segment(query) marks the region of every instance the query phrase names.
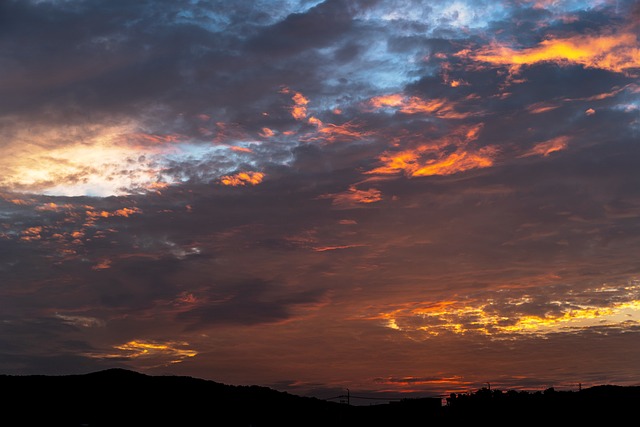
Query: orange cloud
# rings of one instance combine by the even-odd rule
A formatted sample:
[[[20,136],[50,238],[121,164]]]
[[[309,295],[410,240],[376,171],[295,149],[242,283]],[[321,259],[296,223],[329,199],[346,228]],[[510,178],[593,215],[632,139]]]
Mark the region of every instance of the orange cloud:
[[[405,97],[401,94],[393,94],[389,95],[384,95],[376,97],[370,99],[371,106],[377,109],[387,107],[399,107],[403,105],[405,101]]]
[[[347,249],[365,246],[363,245],[337,245],[339,246],[335,246],[315,247],[313,250],[317,252],[333,251],[336,250]]]
[[[237,152],[250,153],[254,153],[252,152],[254,151],[247,147],[233,146],[228,147],[233,151]]]
[[[597,68],[622,73],[628,73],[633,69],[640,68],[640,48],[637,37],[633,32],[622,32],[617,34],[591,35],[578,35],[566,38],[552,38],[542,41],[535,47],[519,49],[514,49],[502,44],[496,43],[481,49],[475,53],[471,53],[467,50],[458,52],[457,56],[465,56],[470,55],[474,60],[491,64],[508,66],[513,72],[518,71],[520,67],[545,62],[552,62],[562,64],[577,64],[589,68]]]
[[[547,156],[554,152],[565,150],[568,146],[569,137],[564,136],[560,136],[547,141],[542,142],[537,144],[530,150],[521,156],[519,157],[525,157],[537,155],[542,156]]]
[[[243,186],[248,184],[252,185],[256,185],[262,182],[264,178],[265,174],[260,172],[247,171],[249,172],[240,172],[233,175],[227,175],[220,178],[220,184],[227,186]]]
[[[467,113],[463,113],[455,111],[457,104],[442,98],[436,98],[429,100],[425,100],[419,97],[415,96],[408,97],[401,94],[391,94],[370,98],[369,105],[375,109],[388,108],[395,108],[399,111],[405,114],[431,114],[441,118],[458,119],[469,117],[471,114]]]
[[[402,173],[410,177],[438,175],[449,175],[469,170],[493,166],[497,152],[497,148],[493,146],[488,146],[477,149],[469,147],[469,143],[477,139],[482,126],[480,125],[460,127],[450,135],[440,139],[421,144],[416,147],[398,152],[386,152],[379,158],[383,165],[365,173],[388,175]],[[452,152],[449,148],[453,146],[457,149]]]
[[[35,208],[38,211],[52,211],[56,212],[62,210],[70,210],[74,208],[75,207],[71,204],[67,204],[59,205],[55,203],[51,202],[50,203],[46,203],[42,205]]]
[[[111,268],[112,261],[109,259],[102,259],[104,260],[100,260],[97,264],[92,267],[93,270],[100,270],[107,269]]]
[[[112,213],[112,216],[119,216],[128,217],[133,214],[140,214],[143,212],[138,208],[133,207],[135,208],[124,208],[117,210]]]
[[[17,198],[15,199],[7,200],[11,203],[17,205],[30,205],[31,203],[31,202],[21,199],[17,199]]]
[[[376,378],[375,383],[393,386],[399,386],[397,385],[405,386],[404,390],[407,390],[406,386],[410,386],[413,387],[419,385],[446,385],[448,389],[459,390],[459,389],[466,390],[473,384],[472,382],[463,380],[463,378],[459,376],[443,377],[425,378],[410,376],[405,377],[398,377]]]
[[[106,218],[118,216],[123,217],[128,217],[134,214],[140,214],[143,212],[138,208],[135,207],[131,208],[124,208],[116,210],[111,212],[107,211],[99,211],[87,210],[86,213],[87,217],[91,219],[100,218],[98,217]]]
[[[305,138],[305,141],[312,141],[321,140],[325,142],[331,143],[350,140],[360,139],[371,134],[370,132],[361,131],[359,126],[350,122],[339,125],[333,124],[331,123],[325,124],[320,120],[315,117],[310,117],[308,121],[312,125],[316,126],[319,136],[314,136]]]
[[[469,86],[469,83],[461,79],[456,79],[448,81],[448,84],[449,86],[454,88],[462,86]]]
[[[259,134],[259,135],[265,138],[269,138],[274,136],[275,134],[275,132],[269,128],[265,127],[264,126]]]
[[[425,164],[412,172],[412,176],[450,175],[469,170],[489,167],[493,165],[493,160],[496,150],[494,147],[484,147],[475,152],[464,151],[453,153],[439,160],[433,161],[429,161]]]
[[[22,231],[22,233],[21,240],[26,241],[40,240],[42,238],[41,233],[43,231],[43,227],[41,226],[33,226],[35,227],[30,227]]]
[[[358,190],[354,184],[346,192],[334,194],[321,195],[320,198],[329,198],[333,199],[333,205],[344,207],[351,207],[356,206],[359,204],[365,204],[374,203],[382,200],[382,195],[381,191],[375,188],[371,188],[367,190]]]
[[[297,120],[302,120],[306,118],[307,114],[307,105],[310,101],[300,93],[297,91],[291,99],[294,101],[294,105],[291,109],[291,113],[293,117]],[[289,93],[288,92],[283,93]]]
[[[578,328],[603,327],[601,325],[617,325],[622,327],[640,314],[640,300],[636,299],[631,294],[618,301],[612,300],[605,305],[585,304],[568,304],[562,309],[550,311],[539,315],[526,313],[517,308],[531,301],[529,296],[514,297],[501,301],[502,305],[510,308],[501,314],[492,300],[480,299],[453,300],[422,304],[418,303],[410,303],[388,309],[367,318],[382,323],[385,327],[409,333],[414,333],[425,338],[446,333],[461,334],[478,334],[491,336],[496,339],[528,334],[541,336],[566,331],[574,331]],[[617,292],[618,288],[612,287],[608,291]]]
[[[146,185],[146,189],[149,190],[155,191],[156,193],[161,194],[160,190],[161,190],[165,189],[169,187],[169,184],[165,182],[153,182]]]
[[[178,363],[189,357],[193,357],[197,355],[197,351],[186,348],[189,344],[185,342],[161,342],[151,341],[133,340],[126,343],[113,347],[121,353],[117,355],[113,355],[113,357],[124,356],[131,359],[144,358],[156,358],[167,359],[167,363]]]
[[[560,107],[558,106],[560,105],[554,105],[546,103],[537,103],[531,105],[527,107],[527,111],[532,114],[539,114],[554,110]]]

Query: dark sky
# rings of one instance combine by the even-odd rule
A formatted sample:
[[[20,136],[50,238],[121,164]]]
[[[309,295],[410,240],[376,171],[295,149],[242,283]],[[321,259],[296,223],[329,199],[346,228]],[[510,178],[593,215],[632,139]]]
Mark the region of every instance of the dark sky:
[[[236,385],[262,385],[301,395],[328,397],[345,389],[372,396],[425,395],[474,390],[487,384],[501,389],[577,389],[577,385],[640,385],[640,83],[640,7],[636,1],[472,0],[263,0],[253,1],[4,0],[0,4],[0,372],[10,374],[73,374],[120,366],[151,374],[188,375]]]

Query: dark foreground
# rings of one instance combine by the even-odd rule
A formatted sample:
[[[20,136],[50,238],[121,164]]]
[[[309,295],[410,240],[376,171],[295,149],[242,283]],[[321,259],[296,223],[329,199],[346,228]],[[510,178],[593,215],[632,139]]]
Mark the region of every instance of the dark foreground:
[[[548,390],[533,393],[482,389],[470,394],[451,395],[443,407],[439,398],[411,399],[385,404],[366,406],[355,406],[292,395],[263,387],[232,386],[189,377],[167,376],[149,376],[125,370],[115,369],[83,375],[59,376],[0,376],[2,419],[0,425],[23,426],[245,426],[337,426],[443,426],[474,425],[478,426],[589,425],[601,424],[607,426],[632,425],[636,422],[640,408],[640,387],[598,386],[574,392]]]

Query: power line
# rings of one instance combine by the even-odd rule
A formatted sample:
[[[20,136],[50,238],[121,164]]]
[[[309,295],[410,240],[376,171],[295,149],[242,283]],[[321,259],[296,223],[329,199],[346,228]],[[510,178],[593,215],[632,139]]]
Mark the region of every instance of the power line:
[[[355,399],[378,400],[391,401],[401,401],[407,399],[412,399],[410,398],[385,397],[378,397],[356,396],[352,395],[340,395],[324,399],[324,400],[343,399],[345,398],[350,399],[350,398]],[[434,396],[440,398],[445,397],[445,395]],[[427,397],[432,399],[433,397]]]
[[[324,400],[343,399],[352,399],[350,398],[357,399],[377,400],[396,401],[403,400],[400,398],[396,398],[374,397],[357,396],[349,395],[339,395],[333,397],[327,398]]]

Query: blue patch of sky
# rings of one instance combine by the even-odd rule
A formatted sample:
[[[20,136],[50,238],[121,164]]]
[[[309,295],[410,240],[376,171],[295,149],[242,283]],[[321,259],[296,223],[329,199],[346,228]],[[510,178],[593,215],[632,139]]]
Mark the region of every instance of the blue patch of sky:
[[[194,143],[188,143],[178,144],[179,151],[164,155],[156,161],[173,172],[161,174],[164,181],[171,184],[190,181],[214,180],[224,175],[247,169],[260,170],[268,163],[275,163],[281,165],[288,165],[294,159],[291,150],[298,143],[291,139],[276,146],[263,144],[251,141],[238,141],[233,144],[240,147],[250,147],[253,152],[249,153],[234,151],[227,145],[206,145]]]
[[[175,22],[194,24],[213,32],[227,32],[235,28],[242,30],[254,26],[265,26],[272,25],[295,13],[303,13],[323,2],[316,0],[273,0],[239,1],[219,0],[210,2],[191,1],[189,6],[178,11]]]
[[[466,31],[487,28],[492,21],[503,19],[509,14],[509,8],[500,2],[490,1],[473,1],[467,0],[445,1],[441,0],[433,1],[396,0],[391,2],[380,2],[377,7],[365,10],[360,14],[359,19],[384,21],[390,25],[394,25],[396,34],[402,34],[406,35],[415,34],[416,25],[406,25],[411,23],[418,24],[425,29],[424,35],[432,35],[444,29],[451,30],[450,34],[455,37],[462,36],[467,36]]]

